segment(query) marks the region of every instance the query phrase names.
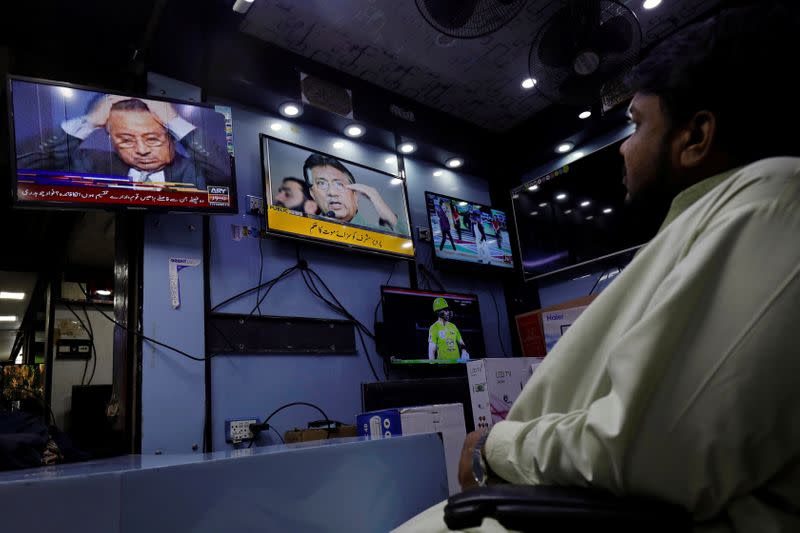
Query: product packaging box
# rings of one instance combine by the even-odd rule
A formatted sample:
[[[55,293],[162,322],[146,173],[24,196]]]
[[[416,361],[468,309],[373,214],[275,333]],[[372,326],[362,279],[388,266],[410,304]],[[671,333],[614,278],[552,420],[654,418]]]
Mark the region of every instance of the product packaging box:
[[[438,432],[442,434],[448,479],[449,494],[452,495],[462,491],[458,479],[458,465],[461,451],[466,434],[463,407],[460,403],[388,409],[363,413],[357,416],[356,424],[359,436],[367,436],[374,439],[403,435]]]
[[[541,362],[543,358],[533,357],[518,357],[514,358],[488,358],[467,362],[467,371],[475,429],[477,430],[490,428],[496,423],[505,419],[513,403],[517,398],[526,383]]]

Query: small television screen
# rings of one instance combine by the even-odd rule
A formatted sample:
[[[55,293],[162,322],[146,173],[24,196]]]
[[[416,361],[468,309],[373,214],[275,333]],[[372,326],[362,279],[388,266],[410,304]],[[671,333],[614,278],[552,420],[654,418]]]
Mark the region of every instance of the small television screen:
[[[482,205],[426,191],[426,204],[435,257],[439,259],[486,265],[510,269],[514,268],[513,255],[507,227],[507,220],[505,212]]]
[[[262,153],[267,211],[267,229],[269,233],[364,251],[410,258],[415,256],[404,180],[387,173],[262,134]]]
[[[395,287],[382,287],[383,326],[381,343],[385,353],[393,363],[455,363],[485,357],[485,347],[477,295],[418,290]]]
[[[230,110],[191,103],[113,93],[56,82],[9,77],[8,84],[14,171],[14,195],[17,205],[26,206],[166,209],[170,211],[236,212],[235,178]]]
[[[654,235],[657,229],[649,221],[650,217],[636,212],[638,207],[625,203],[626,189],[622,183],[623,173],[623,161],[619,151],[622,140],[611,144],[512,190],[512,202],[519,243],[519,255],[525,277],[531,279],[553,274],[570,268],[603,260],[625,259]]]

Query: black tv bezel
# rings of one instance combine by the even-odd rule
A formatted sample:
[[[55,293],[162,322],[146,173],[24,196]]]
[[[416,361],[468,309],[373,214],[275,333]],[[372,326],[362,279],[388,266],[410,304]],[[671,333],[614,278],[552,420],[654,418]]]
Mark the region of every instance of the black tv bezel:
[[[425,209],[428,222],[428,227],[431,238],[431,242],[434,262],[436,266],[458,266],[465,269],[493,271],[499,273],[513,273],[515,270],[515,259],[513,245],[511,241],[511,233],[507,230],[511,252],[512,262],[508,267],[490,263],[480,263],[476,261],[470,261],[452,258],[440,257],[437,252],[436,245],[433,238],[433,231],[431,217],[431,213],[428,208],[428,195],[432,195],[454,201],[459,202],[465,202],[471,205],[481,206],[480,207],[503,212],[506,217],[507,229],[510,220],[507,212],[478,202],[473,202],[462,198],[458,198],[432,191],[425,190]]]
[[[550,277],[554,279],[571,271],[584,269],[595,263],[602,264],[628,253],[635,251],[647,244],[647,242],[618,250],[582,262],[569,265],[538,274],[526,271],[523,258],[521,242],[519,238],[519,228],[517,222],[517,215],[514,196],[532,185],[545,182],[550,175],[566,166],[574,164],[587,158],[618,143],[624,143],[628,136],[614,139],[575,159],[554,168],[548,172],[537,176],[511,189],[509,193],[514,222],[517,229],[516,241],[521,273],[523,282],[527,282]]]
[[[105,89],[98,87],[39,78],[7,74],[6,80],[7,109],[9,126],[9,158],[12,173],[10,183],[13,208],[76,211],[99,211],[120,212],[143,211],[170,213],[209,215],[238,213],[238,198],[234,155],[230,155],[231,167],[231,206],[213,209],[205,208],[153,206],[130,204],[78,203],[51,201],[32,201],[20,200],[17,195],[16,143],[13,106],[12,81],[18,81],[124,96],[132,98],[156,100],[182,105],[191,105],[211,109],[217,108],[213,104],[191,101]]]
[[[462,293],[451,291],[433,291],[426,289],[417,289],[404,287],[385,285],[381,285],[380,289],[381,301],[381,307],[385,311],[385,289],[392,289],[412,292],[415,293],[425,293],[447,298],[447,294],[456,297],[466,297],[474,299],[477,310],[481,328],[481,338],[483,346],[482,356],[474,359],[470,356],[470,360],[479,360],[487,358],[486,340],[483,319],[481,314],[480,299],[478,295],[474,293]],[[398,363],[392,360],[392,356],[383,355],[384,358],[388,363],[406,366],[414,364],[412,363]],[[418,363],[418,365],[424,365],[427,363]],[[419,359],[427,359],[427,353],[425,357]],[[448,363],[452,365],[457,363]]]
[[[407,261],[416,261],[416,246],[413,237],[409,199],[406,180],[402,179],[405,207],[410,233],[408,239],[412,244],[412,254],[408,255],[387,251],[381,251],[350,244],[303,236],[270,228],[268,215],[271,202],[271,180],[268,162],[265,158],[264,142],[271,140],[304,150],[333,158],[345,163],[385,175],[393,180],[399,177],[385,171],[349,160],[342,157],[305,146],[270,135],[263,133],[259,133],[259,147],[262,171],[262,190],[264,194],[264,207],[265,233],[269,235],[284,239],[347,250],[354,252],[406,260]],[[398,234],[383,231],[368,227],[368,231],[398,237]],[[351,226],[357,228],[360,226]]]

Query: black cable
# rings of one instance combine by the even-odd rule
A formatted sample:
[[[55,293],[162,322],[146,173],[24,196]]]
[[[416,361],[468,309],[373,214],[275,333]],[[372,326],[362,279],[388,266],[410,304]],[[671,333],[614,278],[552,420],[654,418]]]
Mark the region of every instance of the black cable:
[[[291,402],[283,405],[274,410],[270,415],[265,418],[263,424],[268,424],[269,420],[275,415],[279,412],[287,408],[300,405],[307,406],[317,410],[321,413],[327,423],[333,422],[322,409],[316,405],[311,403],[305,402]]]
[[[588,294],[592,295],[594,291],[598,286],[600,282],[603,278],[605,276],[613,269],[610,268],[603,271],[594,284]]]
[[[322,285],[333,299],[336,304],[341,311],[341,313],[351,320],[369,337],[373,339],[375,338],[374,334],[361,322],[352,315],[341,303],[322,278],[313,269],[307,268],[308,272],[316,278]],[[312,278],[312,285],[316,287],[316,286]]]
[[[376,381],[379,382],[381,381],[373,365],[361,331],[358,328],[357,331],[358,335],[365,353],[365,356],[369,364],[371,370]]]
[[[245,290],[230,297],[217,304],[210,309],[212,312],[228,304],[233,301],[267,286],[275,282],[281,275],[277,277],[272,279],[258,285]],[[284,271],[285,274],[289,270],[300,268],[296,265]],[[261,301],[263,301],[263,297],[262,295]]]
[[[95,340],[93,328],[88,312],[85,306],[83,306],[83,310],[86,318],[89,329],[90,336],[91,342],[91,348],[93,352],[93,367],[92,372],[88,380],[87,385],[91,385],[92,382],[95,375],[97,364],[98,359]]]
[[[382,294],[379,298],[374,311],[373,330],[375,329],[375,325],[377,322],[377,317],[378,311],[381,306],[382,302]],[[388,277],[383,285],[388,286],[391,280],[396,269],[398,263],[395,262],[392,268]]]
[[[270,430],[272,430],[277,436],[280,440],[282,444],[285,444],[285,440],[284,439],[278,431],[272,426],[270,426]]]
[[[497,329],[498,337],[504,357],[508,357],[505,345],[503,339],[500,326],[500,318],[499,307],[496,300],[494,293],[490,290],[490,294],[492,298],[496,312],[497,324]]]
[[[73,314],[87,334],[90,338],[90,342],[93,344],[92,336],[89,330],[86,326],[81,318],[72,308],[69,303],[65,303],[65,305],[69,311]],[[90,352],[89,358],[86,359],[83,373],[80,384],[84,386],[85,382],[86,375],[88,368],[89,360],[92,356],[92,352]]]
[[[195,361],[204,361],[212,358],[219,354],[211,354],[206,357],[197,357],[178,349],[149,337],[139,332],[132,330],[128,327],[120,323],[113,318],[105,314],[95,303],[91,301],[85,290],[79,285],[87,300],[102,316],[127,332],[152,343],[165,348]]]
[[[297,265],[295,265],[286,269],[280,274],[265,284],[268,285],[264,294],[260,298],[257,302],[253,309],[249,312],[248,318],[253,315],[257,308],[259,308],[259,315],[260,313],[260,305],[267,296],[271,290],[276,284],[292,274],[295,271],[299,268]]]
[[[264,262],[262,240],[261,231],[259,231],[258,237],[258,245],[260,262],[259,263],[259,279],[258,286],[259,288],[263,281],[263,266]],[[261,301],[260,296],[260,288],[257,290],[256,301],[257,302],[256,307],[260,317],[262,313],[260,306]],[[265,221],[265,220],[260,217],[261,221],[259,225],[261,230]]]

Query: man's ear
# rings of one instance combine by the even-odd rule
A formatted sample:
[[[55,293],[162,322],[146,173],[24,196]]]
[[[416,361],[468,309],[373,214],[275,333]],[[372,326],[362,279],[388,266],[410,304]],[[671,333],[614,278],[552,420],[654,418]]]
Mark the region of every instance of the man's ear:
[[[692,117],[679,137],[680,141],[679,164],[685,168],[695,168],[706,162],[711,152],[716,139],[716,117],[711,111],[699,111]]]

